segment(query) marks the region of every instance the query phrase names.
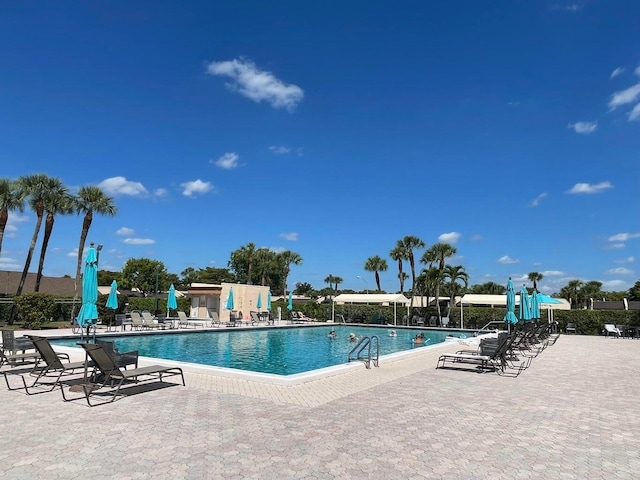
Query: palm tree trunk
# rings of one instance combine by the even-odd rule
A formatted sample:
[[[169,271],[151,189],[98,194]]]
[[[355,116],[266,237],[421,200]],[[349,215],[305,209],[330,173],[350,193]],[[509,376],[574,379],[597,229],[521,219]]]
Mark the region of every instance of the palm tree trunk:
[[[45,226],[38,267],[34,291],[39,292],[43,269],[46,252],[54,224],[54,216],[50,213],[49,213],[45,222]]]
[[[42,221],[42,214],[38,214],[37,217],[36,223],[30,246],[20,281],[16,292],[16,296],[21,295],[23,290],[26,279],[32,258]],[[14,302],[12,306],[8,321],[8,325],[13,325],[15,319],[16,311],[16,303]]]
[[[8,212],[7,210],[4,210],[0,211],[0,254],[1,256],[1,251],[3,238],[5,229],[8,221]]]

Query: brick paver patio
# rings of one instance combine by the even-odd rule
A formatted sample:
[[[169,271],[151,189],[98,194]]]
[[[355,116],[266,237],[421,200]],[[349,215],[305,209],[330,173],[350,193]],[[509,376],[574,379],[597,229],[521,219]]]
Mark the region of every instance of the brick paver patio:
[[[63,403],[59,390],[31,396],[0,386],[0,477],[4,479],[236,479],[247,478],[272,479],[423,479],[640,479],[640,340],[563,335],[557,343],[547,349],[518,378],[434,368],[440,349],[426,350],[418,356],[381,364],[380,369],[363,369],[298,385],[286,386],[213,376],[188,368],[185,373],[187,386],[167,386],[120,398],[115,403],[89,408],[84,401]]]

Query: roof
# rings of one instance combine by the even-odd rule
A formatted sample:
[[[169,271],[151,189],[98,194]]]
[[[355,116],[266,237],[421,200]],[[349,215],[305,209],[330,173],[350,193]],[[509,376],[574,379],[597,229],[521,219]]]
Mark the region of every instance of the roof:
[[[73,297],[75,290],[75,279],[67,276],[63,277],[53,277],[43,276],[40,285],[40,292],[58,296],[66,296]],[[0,291],[2,294],[15,295],[22,275],[21,271],[0,271]],[[35,288],[35,282],[37,274],[29,272],[26,277],[23,289],[23,294],[33,293]]]
[[[338,304],[355,303],[394,304],[409,304],[410,300],[401,294],[341,294],[333,298],[333,302]]]
[[[506,306],[506,295],[478,294],[465,294],[460,301],[460,304],[465,305],[477,305],[500,306]],[[542,298],[543,300],[539,308],[570,309],[570,305],[568,301],[560,298],[550,297],[543,295]],[[519,292],[516,292],[515,299],[515,304],[519,306],[520,300]],[[544,300],[548,297],[550,300],[546,301]]]

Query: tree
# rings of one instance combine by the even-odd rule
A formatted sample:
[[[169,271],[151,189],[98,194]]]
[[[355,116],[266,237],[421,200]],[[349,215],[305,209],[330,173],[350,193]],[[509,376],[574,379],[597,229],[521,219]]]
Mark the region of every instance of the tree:
[[[281,252],[277,254],[278,261],[282,268],[283,279],[283,290],[286,294],[287,288],[287,284],[288,276],[290,272],[290,265],[301,265],[303,261],[302,257],[298,254],[292,251],[286,250],[288,251]]]
[[[312,285],[306,282],[298,282],[295,286],[294,294],[299,295],[307,296],[311,296],[311,295],[313,291],[314,290]]]
[[[440,287],[447,258],[451,257],[457,253],[457,249],[450,244],[441,242],[435,244],[428,249],[423,256],[422,262],[423,261],[430,263],[437,263],[439,272],[439,280],[436,284],[435,296],[435,300],[438,314],[438,318],[441,318],[441,312],[439,302],[439,297]]]
[[[628,292],[629,300],[634,301],[640,301],[640,280],[639,280],[635,282],[635,283],[629,290]]]
[[[531,272],[528,274],[528,278],[533,284],[533,288],[536,292],[537,290],[537,282],[541,281],[544,277],[542,273],[536,272]]]
[[[125,289],[132,289],[137,288],[146,296],[156,292],[156,278],[159,292],[168,289],[169,285],[166,278],[167,274],[166,268],[162,262],[145,258],[130,258],[124,265],[118,280],[119,286]]]
[[[566,286],[561,288],[560,293],[561,297],[569,301],[571,308],[578,308],[578,304],[580,303],[581,291],[584,284],[581,280],[575,279],[568,282]]]
[[[47,214],[45,221],[45,225],[37,273],[36,278],[34,291],[39,293],[46,253],[55,222],[55,214],[70,215],[73,211],[73,203],[72,198],[67,189],[58,178],[48,178],[44,200],[44,207]]]
[[[281,279],[282,275],[279,269],[279,265],[277,255],[275,252],[267,248],[259,248],[255,254],[255,268],[256,272],[259,276],[259,281],[261,285],[268,285],[270,286]],[[287,292],[283,292],[284,295]]]
[[[474,285],[470,288],[470,293],[477,294],[487,294],[502,295],[506,293],[506,288],[505,286],[492,281]]]
[[[73,207],[78,215],[84,214],[78,248],[73,304],[72,313],[72,317],[75,316],[75,306],[78,296],[78,287],[81,276],[81,268],[84,248],[90,227],[92,223],[94,214],[113,216],[117,213],[117,208],[113,203],[113,199],[104,193],[99,187],[93,186],[82,186],[78,191],[76,195],[73,199]]]
[[[404,237],[401,241],[402,245],[405,250],[407,258],[410,264],[412,280],[412,297],[411,301],[413,306],[413,293],[415,290],[416,282],[415,261],[414,250],[420,248],[425,248],[425,243],[418,237],[409,235]]]
[[[591,302],[595,299],[602,297],[602,292],[601,288],[603,284],[598,281],[589,281],[584,284],[580,292],[582,297],[584,301],[584,306],[587,308],[591,307]]]
[[[416,282],[416,292],[421,298],[421,302],[423,301],[423,297],[427,296],[427,301],[431,298],[431,294],[434,290],[435,292],[436,284],[441,281],[439,269],[431,265],[426,269],[422,270]],[[429,306],[421,303],[421,307]]]
[[[8,221],[9,213],[15,211],[24,212],[24,196],[17,183],[5,178],[1,178],[0,181],[0,254],[2,247],[2,243],[5,229]]]
[[[374,272],[375,278],[376,283],[378,292],[382,291],[381,290],[379,271],[387,271],[388,267],[386,260],[377,255],[371,257],[367,259],[364,265],[364,269],[370,272]]]
[[[450,266],[452,265],[446,265],[443,271],[443,279],[449,279],[448,283],[450,299],[447,317],[450,317],[452,308],[455,303],[455,298],[460,288],[458,281],[462,283],[463,288],[467,289],[468,283],[468,275],[462,265]]]
[[[329,274],[323,281],[328,284],[329,284],[329,288],[333,290],[333,295],[337,295],[338,284],[343,282],[343,278]],[[335,288],[332,287],[335,285]]]
[[[389,254],[392,259],[397,262],[398,266],[398,277],[400,284],[400,293],[404,295],[404,283],[408,276],[408,275],[403,272],[403,264],[404,260],[408,260],[408,254],[406,249],[402,240],[398,240],[395,247],[391,250]]]
[[[18,186],[22,196],[26,197],[31,208],[36,214],[36,221],[30,245],[21,278],[16,292],[16,296],[22,293],[35,248],[45,210],[44,200],[47,193],[48,183],[49,177],[43,174],[32,174],[34,175],[22,176],[17,180]],[[15,312],[13,308],[9,323],[13,323],[13,318]]]

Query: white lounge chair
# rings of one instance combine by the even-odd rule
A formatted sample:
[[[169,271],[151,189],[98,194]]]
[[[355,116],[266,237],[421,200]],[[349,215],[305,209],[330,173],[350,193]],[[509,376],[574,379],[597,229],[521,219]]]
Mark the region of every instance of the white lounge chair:
[[[605,324],[604,326],[604,330],[605,336],[612,336],[621,337],[622,333],[615,325],[611,324]]]

